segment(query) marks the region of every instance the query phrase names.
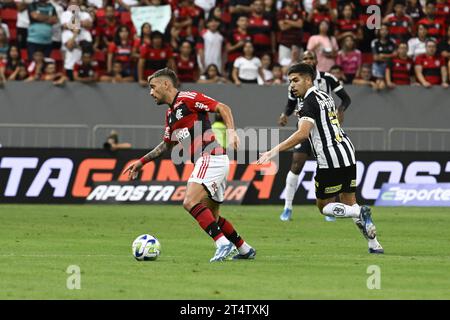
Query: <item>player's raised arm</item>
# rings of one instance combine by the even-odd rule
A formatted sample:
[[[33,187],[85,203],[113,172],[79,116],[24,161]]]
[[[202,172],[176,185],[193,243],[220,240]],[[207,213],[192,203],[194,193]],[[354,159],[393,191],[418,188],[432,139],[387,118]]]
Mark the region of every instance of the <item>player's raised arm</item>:
[[[231,109],[230,107],[222,103],[218,103],[216,107],[215,111],[220,114],[227,128],[228,137],[229,145],[231,145],[236,151],[239,147],[239,143],[240,145],[239,139],[236,133],[235,128],[234,121]]]
[[[132,180],[136,179],[137,176],[139,172],[145,164],[159,157],[165,152],[171,149],[172,145],[172,143],[165,140],[162,141],[162,142],[149,152],[138,160],[134,162],[129,166],[127,167],[123,173],[124,174],[128,173],[128,178]]]

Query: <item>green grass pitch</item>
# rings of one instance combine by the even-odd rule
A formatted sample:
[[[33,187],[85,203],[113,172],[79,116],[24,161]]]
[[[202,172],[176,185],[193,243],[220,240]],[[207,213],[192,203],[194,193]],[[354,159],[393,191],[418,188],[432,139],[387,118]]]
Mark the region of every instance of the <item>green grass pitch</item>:
[[[223,215],[231,221],[247,242],[257,248],[257,259],[253,261],[229,261],[214,264],[208,263],[214,252],[213,243],[181,206],[101,205],[97,206],[29,205],[0,205],[0,299],[450,299],[450,208],[373,208],[373,216],[379,232],[379,239],[386,251],[386,255],[368,255],[366,242],[351,221],[346,219],[327,223],[314,206],[295,206],[294,221],[286,223],[279,220],[280,206],[223,206]],[[159,238],[162,245],[162,255],[155,262],[138,262],[131,256],[131,244],[136,236],[148,232]],[[81,290],[69,290],[66,285],[69,265],[78,265],[81,271]],[[380,289],[368,289],[367,282],[371,274],[366,271],[371,264],[380,267]]]

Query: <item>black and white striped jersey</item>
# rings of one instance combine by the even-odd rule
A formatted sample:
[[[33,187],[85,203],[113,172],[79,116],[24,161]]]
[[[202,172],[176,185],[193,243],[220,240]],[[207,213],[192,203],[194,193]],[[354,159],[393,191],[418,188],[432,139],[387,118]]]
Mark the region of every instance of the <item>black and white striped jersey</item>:
[[[299,119],[309,121],[315,125],[310,133],[309,139],[313,153],[317,160],[318,167],[322,169],[347,167],[355,164],[355,150],[353,145],[349,138],[340,126],[337,116],[337,110],[334,101],[330,95],[323,91],[319,90],[313,85],[306,93],[302,101],[303,106],[298,114]]]
[[[327,93],[331,95],[332,92],[336,93],[343,89],[343,86],[337,78],[331,74],[327,72],[322,72],[316,71],[316,77],[313,83],[316,88]],[[295,110],[297,113],[302,107],[302,100],[297,98],[289,89],[288,94],[288,99],[293,102],[294,100],[297,104]]]

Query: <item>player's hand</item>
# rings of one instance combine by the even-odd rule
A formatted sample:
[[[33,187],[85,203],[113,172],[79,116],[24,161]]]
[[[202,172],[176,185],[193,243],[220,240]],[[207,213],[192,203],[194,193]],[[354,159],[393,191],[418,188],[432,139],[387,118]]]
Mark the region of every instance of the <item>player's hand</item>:
[[[271,150],[260,154],[260,158],[257,160],[257,164],[260,165],[267,163],[273,158],[275,154]]]
[[[143,164],[139,160],[134,162],[126,168],[122,174],[126,174],[128,171],[128,178],[129,180],[133,180],[136,179],[139,173],[143,166]]]
[[[239,137],[238,136],[235,130],[230,130],[229,135],[229,144],[234,150],[238,150],[240,143]]]
[[[279,118],[278,123],[279,125],[283,127],[287,125],[288,121],[288,117],[283,113],[282,113]]]

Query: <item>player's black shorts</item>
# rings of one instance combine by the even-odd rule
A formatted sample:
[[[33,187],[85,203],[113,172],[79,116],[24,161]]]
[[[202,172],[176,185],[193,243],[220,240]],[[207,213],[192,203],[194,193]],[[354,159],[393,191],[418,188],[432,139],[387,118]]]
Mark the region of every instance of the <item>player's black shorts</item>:
[[[354,193],[356,190],[356,165],[352,165],[352,166],[334,169],[323,169],[317,168],[315,178],[315,190],[317,199],[325,199],[334,197],[341,193]]]
[[[302,143],[295,146],[293,152],[304,153],[308,155],[309,156],[311,156],[312,152],[311,147],[309,140],[306,140],[306,141]]]

